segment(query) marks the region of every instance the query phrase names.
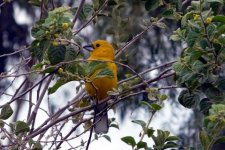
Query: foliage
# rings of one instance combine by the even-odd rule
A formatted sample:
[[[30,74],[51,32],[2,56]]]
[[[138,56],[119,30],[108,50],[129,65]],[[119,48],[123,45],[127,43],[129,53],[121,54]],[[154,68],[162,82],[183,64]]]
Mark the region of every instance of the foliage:
[[[181,105],[188,108],[199,107],[205,116],[204,123],[204,129],[199,134],[201,143],[204,150],[210,150],[215,143],[220,142],[224,142],[223,138],[220,134],[225,127],[223,120],[224,116],[223,111],[225,97],[224,92],[224,63],[225,65],[224,57],[225,47],[224,38],[225,40],[224,31],[225,26],[224,21],[225,18],[219,10],[224,6],[224,2],[215,0],[209,1],[192,1],[191,6],[189,6],[188,11],[182,18],[181,23],[181,28],[178,28],[171,37],[172,40],[176,41],[180,40],[186,43],[186,47],[183,51],[180,59],[172,66],[176,74],[175,81],[176,79],[177,84],[187,89],[181,92],[178,99]]]

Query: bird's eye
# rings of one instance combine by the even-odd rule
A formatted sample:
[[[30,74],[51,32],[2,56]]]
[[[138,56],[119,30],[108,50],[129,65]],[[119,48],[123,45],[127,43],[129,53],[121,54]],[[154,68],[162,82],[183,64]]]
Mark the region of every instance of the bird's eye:
[[[100,47],[100,44],[96,44],[96,47]]]

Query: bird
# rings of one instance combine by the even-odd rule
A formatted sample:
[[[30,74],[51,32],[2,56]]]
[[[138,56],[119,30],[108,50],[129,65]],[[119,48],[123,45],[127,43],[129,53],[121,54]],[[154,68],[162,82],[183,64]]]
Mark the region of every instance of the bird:
[[[115,51],[113,47],[108,41],[104,40],[96,40],[90,44],[83,47],[84,49],[88,50],[90,54],[87,60],[88,62],[89,63],[93,61],[101,61],[104,63],[106,63],[105,67],[111,71],[113,75],[112,77],[105,76],[100,78],[95,78],[94,76],[104,68],[97,69],[94,74],[90,77],[88,82],[85,82],[85,89],[87,92],[95,101],[96,106],[94,110],[95,112],[95,117],[93,122],[94,128],[95,133],[98,134],[103,133],[107,133],[109,129],[108,117],[107,112],[107,103],[98,104],[99,102],[108,97],[108,96],[107,92],[117,88],[118,79],[117,76],[117,66],[114,61],[115,59]]]

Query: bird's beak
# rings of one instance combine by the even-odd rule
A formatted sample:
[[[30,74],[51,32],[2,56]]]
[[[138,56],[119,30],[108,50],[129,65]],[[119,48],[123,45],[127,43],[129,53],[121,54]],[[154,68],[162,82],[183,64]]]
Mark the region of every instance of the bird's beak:
[[[93,45],[92,44],[88,44],[88,45],[83,46],[84,49],[90,52],[93,51]]]

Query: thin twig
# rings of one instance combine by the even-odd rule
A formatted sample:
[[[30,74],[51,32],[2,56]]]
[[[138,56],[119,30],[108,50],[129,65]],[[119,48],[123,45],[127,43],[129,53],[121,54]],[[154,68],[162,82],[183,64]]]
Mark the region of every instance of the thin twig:
[[[80,4],[77,10],[73,20],[72,22],[73,24],[72,23],[72,28],[73,28],[76,22],[76,20],[77,20],[80,13],[82,9],[85,2],[85,0],[82,0],[80,3]]]
[[[78,34],[81,30],[83,30],[86,26],[90,24],[93,19],[105,8],[108,2],[108,0],[106,0],[99,9],[100,10],[96,11],[94,15],[84,24],[77,30],[74,32],[74,35]]]
[[[134,37],[122,47],[119,49],[118,50],[116,54],[116,57],[119,57],[125,49],[126,49],[139,39],[141,36],[149,30],[153,28],[151,27],[155,26],[152,24],[150,25],[144,30],[138,34]],[[165,19],[163,18],[162,18],[157,21],[157,22],[161,22]]]
[[[46,93],[50,83],[53,77],[53,75],[51,75],[47,81],[47,83],[46,83],[44,88],[43,89],[41,94],[33,111],[29,118],[28,123],[29,124],[30,124],[32,120],[33,122],[36,117],[37,112],[40,105],[42,101],[45,94]]]

